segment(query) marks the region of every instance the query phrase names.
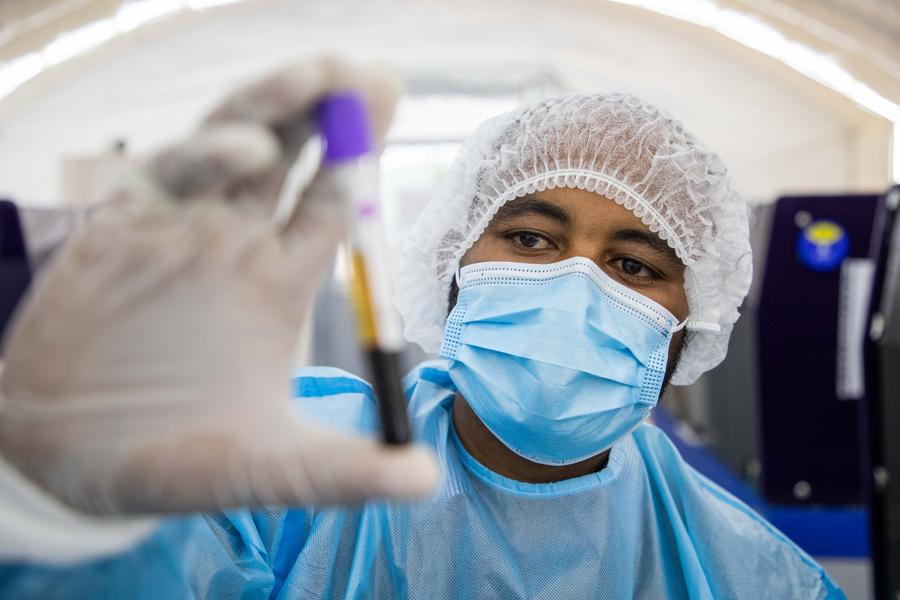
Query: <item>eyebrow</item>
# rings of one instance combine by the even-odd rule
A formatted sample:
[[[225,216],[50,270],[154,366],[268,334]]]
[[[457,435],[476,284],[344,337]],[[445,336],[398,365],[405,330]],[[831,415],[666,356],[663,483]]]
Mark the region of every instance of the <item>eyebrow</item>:
[[[647,246],[651,251],[678,266],[683,268],[684,264],[677,255],[673,248],[670,247],[667,242],[658,237],[657,235],[636,229],[622,229],[614,233],[613,238],[618,241],[633,242]]]
[[[535,214],[541,215],[558,221],[565,226],[571,224],[571,218],[567,212],[562,208],[552,203],[540,199],[530,195],[526,195],[515,200],[509,202],[500,208],[493,220],[502,221],[526,215]]]

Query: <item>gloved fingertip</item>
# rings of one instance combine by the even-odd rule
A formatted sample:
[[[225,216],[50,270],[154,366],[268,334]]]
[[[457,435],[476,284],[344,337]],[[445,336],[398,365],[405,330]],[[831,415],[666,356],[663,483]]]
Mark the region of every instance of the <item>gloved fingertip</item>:
[[[164,150],[149,160],[148,173],[171,197],[184,198],[201,193],[213,187],[226,185],[238,179],[258,174],[273,166],[280,160],[281,150],[277,139],[267,128],[251,123],[223,123],[204,127],[188,140]]]
[[[233,175],[241,177],[256,174],[270,167],[279,160],[281,152],[279,141],[269,129],[254,124],[244,123],[227,123],[208,128],[205,136],[210,153],[220,151],[222,159],[227,161]]]
[[[359,73],[360,86],[369,106],[375,135],[378,140],[384,139],[391,124],[394,112],[404,89],[404,82],[402,77],[396,69],[387,63],[375,62],[365,66]]]
[[[403,448],[384,447],[379,452],[374,480],[378,488],[375,493],[391,499],[402,500],[423,498],[434,492],[440,480],[440,467],[433,453],[423,446],[401,447]]]
[[[352,81],[353,69],[350,63],[336,54],[330,53],[325,53],[318,58],[314,63],[324,83],[322,87],[323,92],[330,89],[350,86]]]

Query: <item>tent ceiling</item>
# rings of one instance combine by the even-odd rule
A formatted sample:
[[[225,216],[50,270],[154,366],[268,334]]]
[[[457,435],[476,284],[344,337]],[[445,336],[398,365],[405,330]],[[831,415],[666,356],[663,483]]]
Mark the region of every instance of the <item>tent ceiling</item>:
[[[112,139],[127,138],[131,150],[140,154],[188,130],[215,99],[241,81],[301,54],[334,48],[335,23],[340,23],[342,50],[353,59],[378,58],[397,64],[420,93],[439,92],[453,71],[465,75],[467,94],[478,93],[477,82],[489,82],[494,86],[521,70],[522,80],[540,84],[557,81],[564,90],[614,89],[631,91],[669,108],[724,156],[747,196],[765,200],[784,190],[869,189],[885,183],[891,125],[787,66],[711,30],[617,2],[598,0],[565,0],[551,4],[537,0],[455,0],[452,4],[412,0],[330,1],[258,0],[206,12],[186,12],[111,41],[83,58],[52,68],[0,103],[0,181],[10,193],[37,201],[55,198],[58,178],[52,177],[60,157],[100,153]]]
[[[856,31],[859,38],[871,42],[873,37],[878,38],[882,41],[891,43],[895,46],[900,46],[900,4],[893,0],[791,0],[784,3],[803,13],[848,24]]]
[[[790,33],[799,40],[837,55],[845,62],[864,62],[882,75],[900,82],[900,4],[895,0],[736,0],[732,4],[739,10],[755,14]]]
[[[807,28],[823,31],[832,28],[864,46],[876,44],[889,56],[900,57],[900,3],[892,0],[740,0],[732,3],[741,6],[745,11],[758,13],[763,17],[805,23]],[[47,27],[55,28],[57,33],[69,29],[73,23],[84,23],[100,15],[112,13],[119,5],[143,0],[4,0],[0,5],[0,48]]]
[[[718,0],[718,4],[732,7],[745,13],[750,13],[793,34],[814,46],[835,46],[832,51],[848,62],[864,62],[887,78],[896,80],[896,87],[890,84],[874,85],[896,101],[900,98],[900,4],[895,0]],[[123,4],[144,2],[148,0],[3,0],[0,4],[0,62],[41,48],[62,32],[69,31],[97,19],[110,16]]]

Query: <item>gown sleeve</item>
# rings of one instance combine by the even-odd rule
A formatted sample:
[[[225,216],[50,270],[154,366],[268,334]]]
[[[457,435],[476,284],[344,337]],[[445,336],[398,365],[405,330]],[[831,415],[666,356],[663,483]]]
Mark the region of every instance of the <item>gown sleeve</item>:
[[[300,509],[254,511],[242,510],[161,520],[155,533],[137,545],[111,556],[65,565],[30,562],[6,562],[0,565],[0,597],[7,598],[219,598],[275,598],[305,542],[308,519],[306,511]]]

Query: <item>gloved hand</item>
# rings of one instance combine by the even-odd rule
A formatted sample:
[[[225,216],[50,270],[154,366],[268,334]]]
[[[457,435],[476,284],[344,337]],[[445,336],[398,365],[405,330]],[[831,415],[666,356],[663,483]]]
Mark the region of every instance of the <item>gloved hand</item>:
[[[0,383],[0,454],[26,476],[74,508],[94,514],[139,514],[272,504],[320,504],[353,502],[373,497],[408,498],[427,494],[438,481],[434,458],[423,448],[390,448],[373,441],[340,434],[315,424],[290,404],[289,377],[294,347],[304,313],[344,231],[342,200],[329,192],[328,173],[318,173],[294,216],[283,229],[272,225],[272,212],[278,191],[303,139],[313,130],[309,114],[319,98],[329,90],[355,88],[367,99],[378,134],[385,133],[399,93],[395,78],[380,69],[356,70],[332,59],[294,66],[231,96],[215,111],[193,137],[154,156],[74,233],[37,283],[7,342],[6,365]]]

